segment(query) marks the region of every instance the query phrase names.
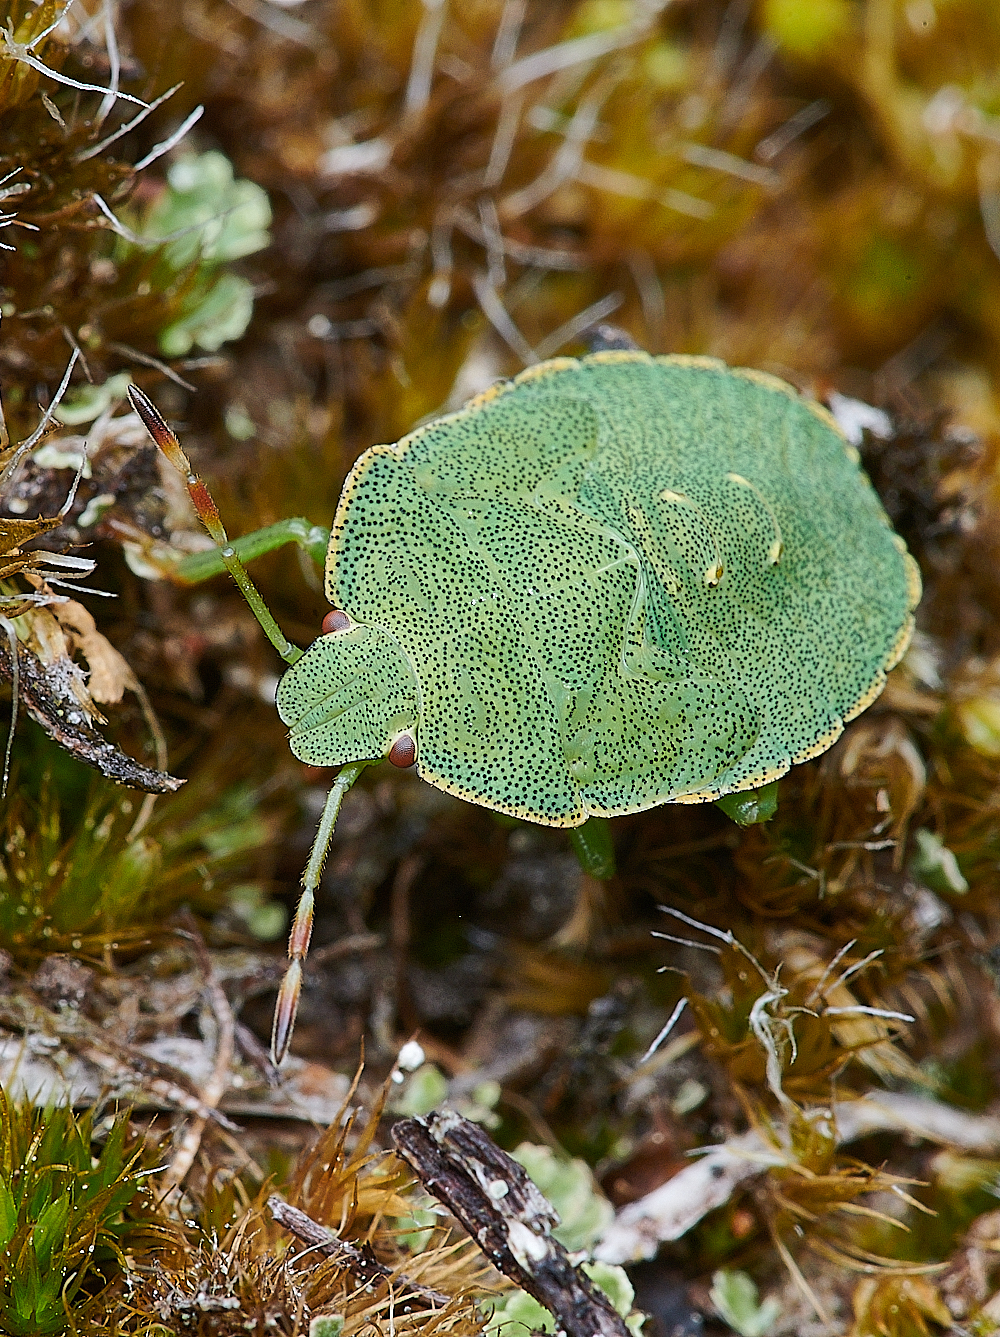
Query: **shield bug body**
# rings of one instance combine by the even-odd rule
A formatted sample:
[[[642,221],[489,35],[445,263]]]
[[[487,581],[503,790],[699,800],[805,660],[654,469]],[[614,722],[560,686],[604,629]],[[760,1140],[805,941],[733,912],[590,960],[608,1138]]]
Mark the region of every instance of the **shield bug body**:
[[[669,802],[704,802],[767,785],[797,763],[822,753],[875,698],[910,640],[921,577],[831,414],[774,377],[705,358],[610,351],[542,363],[474,398],[465,408],[361,456],[344,485],[325,562],[329,629],[303,654],[260,619],[290,666],[276,697],[295,755],[312,764],[342,767],[321,820],[289,949],[292,960],[276,1013],[275,1057],[287,1049],[318,879],[342,796],[364,765],[379,757],[409,764],[429,783],[487,808],[546,825],[568,827]],[[231,569],[236,558],[184,460],[193,494]],[[143,396],[133,401],[160,439],[168,430]]]

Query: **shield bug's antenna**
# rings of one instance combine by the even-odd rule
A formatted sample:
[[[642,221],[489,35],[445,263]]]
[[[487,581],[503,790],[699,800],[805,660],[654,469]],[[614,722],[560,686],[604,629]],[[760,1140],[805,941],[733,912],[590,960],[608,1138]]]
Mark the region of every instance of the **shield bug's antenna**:
[[[132,406],[156,444],[185,480],[189,494],[199,518],[220,550],[222,561],[239,588],[259,624],[278,653],[287,663],[292,664],[304,653],[284,636],[229,540],[215,503],[204,482],[195,474],[174,433],[149,398],[134,385],[130,385],[127,392]]]

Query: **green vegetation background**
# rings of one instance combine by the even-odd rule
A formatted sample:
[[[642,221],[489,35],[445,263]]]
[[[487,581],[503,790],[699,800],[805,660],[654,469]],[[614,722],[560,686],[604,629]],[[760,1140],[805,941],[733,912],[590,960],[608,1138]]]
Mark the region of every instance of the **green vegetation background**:
[[[325,527],[356,455],[537,358],[582,351],[585,328],[603,316],[653,352],[704,353],[774,372],[819,398],[839,394],[885,410],[863,420],[865,465],[925,575],[917,640],[880,701],[827,756],[786,777],[774,821],[739,832],[715,809],[663,809],[615,824],[619,877],[607,888],[580,878],[564,836],[497,819],[374,769],[344,815],[318,915],[319,963],[307,989],[295,1050],[319,1069],[352,1072],[365,1039],[371,1107],[400,1042],[420,1029],[438,1098],[480,1071],[496,1082],[484,1110],[503,1145],[551,1140],[591,1164],[616,1206],[668,1179],[691,1149],[753,1127],[787,1132],[791,1157],[663,1252],[657,1267],[686,1303],[743,1330],[884,1334],[992,1331],[1000,1155],[877,1136],[845,1153],[803,1129],[831,1096],[906,1091],[968,1113],[996,1109],[1000,707],[997,454],[1000,353],[1000,11],[991,0],[463,0],[135,0],[131,3],[0,4],[0,378],[6,455],[33,433],[76,352],[67,398],[33,452],[2,483],[0,606],[37,668],[47,730],[20,711],[0,826],[0,1065],[42,1037],[62,1055],[111,1035],[125,1046],[197,1031],[201,933],[239,1021],[264,1038],[286,922],[326,779],[293,762],[270,702],[279,663],[224,580],[188,589],[164,576],[203,544],[193,512],[121,403],[128,377],[154,397],[215,491],[231,535],[296,516]],[[184,1193],[159,1200],[134,1176],[175,1160],[186,1116],[115,1122],[110,1079],[101,1111],[79,1123],[12,1094],[2,1107],[0,1325],[11,1331],[237,1331],[246,1318],[307,1332],[311,1312],[345,1312],[350,1329],[401,1321],[352,1299],[350,1275],[332,1268],[305,1284],[263,1208],[265,1172],[319,1214],[412,1266],[408,1242],[380,1223],[421,1209],[395,1195],[402,1172],[340,1148],[345,1177],[321,1192],[295,1160],[308,1138],[249,1121],[242,1161],[217,1128],[205,1132]],[[187,781],[152,804],[94,773],[49,737],[67,701],[129,756]],[[308,644],[326,611],[315,560],[292,547],[254,567],[286,634]],[[732,932],[786,991],[760,1014],[762,981],[732,947],[716,959],[651,940],[658,902]],[[46,549],[97,561],[73,607],[47,602]],[[838,985],[841,1005],[876,1009],[837,1020],[813,1006],[825,965],[843,949],[837,972],[881,953]],[[445,1325],[474,1330],[473,1270],[451,1274],[443,1256],[426,1274],[461,1298]],[[683,995],[689,1010],[667,1062],[643,1069],[642,1053]],[[87,436],[90,460],[66,516],[26,537],[16,524],[58,514]],[[361,1208],[345,1208],[358,1175],[375,1175]],[[115,133],[169,88],[173,95],[123,134]]]

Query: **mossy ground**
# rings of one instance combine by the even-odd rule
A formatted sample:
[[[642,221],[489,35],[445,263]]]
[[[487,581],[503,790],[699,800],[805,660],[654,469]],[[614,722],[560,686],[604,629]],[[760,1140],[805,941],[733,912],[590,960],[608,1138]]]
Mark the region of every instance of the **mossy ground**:
[[[97,560],[90,582],[116,599],[73,594],[95,617],[98,640],[21,607],[33,570],[4,572],[3,605],[48,673],[75,662],[77,699],[89,691],[123,750],[160,769],[147,715],[113,648],[147,695],[183,789],[145,808],[20,719],[0,846],[0,1061],[10,1089],[29,1060],[87,1101],[126,1098],[140,1109],[129,1135],[146,1168],[177,1161],[200,1118],[184,1188],[153,1213],[169,1244],[123,1225],[136,1210],[113,1199],[99,1277],[68,1298],[81,1331],[236,1331],[244,1319],[306,1332],[311,1312],[342,1312],[352,1330],[401,1322],[327,1264],[304,1287],[264,1210],[266,1176],[321,1218],[413,1272],[398,1166],[361,1166],[327,1134],[331,1179],[294,1162],[336,1110],[363,1043],[370,1110],[402,1042],[416,1033],[439,1076],[408,1077],[397,1109],[442,1095],[490,1120],[501,1144],[549,1143],[590,1162],[617,1207],[675,1176],[691,1149],[759,1129],[788,1153],[634,1272],[659,1337],[724,1321],[709,1293],[718,1270],[745,1272],[781,1307],[772,1331],[894,1336],[997,1330],[1000,1061],[1000,783],[1000,398],[1000,11],[988,0],[737,1],[479,0],[437,6],[417,0],[135,0],[116,9],[80,0],[46,37],[62,6],[7,0],[0,80],[1,241],[0,389],[10,443],[27,438],[77,348],[71,396],[127,371],[176,425],[235,535],[296,515],[328,526],[345,473],[357,455],[539,356],[576,351],[596,309],[653,352],[705,353],[775,372],[821,398],[835,391],[885,410],[860,444],[868,471],[924,574],[917,638],[881,700],[822,758],[787,775],[774,821],[741,831],[713,807],[666,807],[614,823],[618,876],[605,885],[582,878],[565,835],[493,817],[380,766],[349,796],[324,879],[295,1048],[293,1095],[269,1090],[259,1054],[281,968],[281,937],[328,779],[290,757],[270,699],[280,664],[225,579],[190,589],[151,575],[201,540],[183,495],[121,410],[61,427],[4,485],[6,517],[55,516],[73,481],[71,434],[90,435],[92,462],[63,524],[34,542]],[[211,150],[268,194],[254,244],[211,255],[150,245],[172,165]],[[815,1123],[818,1108],[886,1090],[987,1119],[979,1143],[883,1128],[843,1147]],[[326,610],[316,568],[290,548],[259,561],[253,572],[286,634],[307,644]],[[472,1331],[475,1266],[440,1256],[421,1275],[458,1298],[443,1328]],[[182,79],[183,87],[127,135],[103,144],[139,108],[78,86],[119,87],[146,102]],[[664,917],[660,904],[732,934],[755,959]],[[688,1008],[656,1057],[639,1060],[682,996]],[[205,111],[175,148],[152,154],[199,105]],[[707,942],[719,955],[650,937],[652,929]],[[213,1103],[243,1131],[205,1117]],[[370,1197],[351,1207],[358,1173]]]

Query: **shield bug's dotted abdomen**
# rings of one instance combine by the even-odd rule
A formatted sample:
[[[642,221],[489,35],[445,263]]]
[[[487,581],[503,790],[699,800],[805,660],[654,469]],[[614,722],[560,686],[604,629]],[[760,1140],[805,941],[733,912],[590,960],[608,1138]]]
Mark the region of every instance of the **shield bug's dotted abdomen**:
[[[402,731],[415,738],[418,771],[428,782],[479,804],[545,824],[573,826],[593,814],[614,815],[673,801],[699,802],[763,784],[830,746],[848,721],[874,700],[909,641],[920,576],[830,414],[773,377],[706,359],[614,352],[544,363],[478,397],[462,410],[361,456],[346,484],[333,527],[327,570],[327,597],[350,616],[351,629],[323,637],[286,675],[278,699],[298,756],[341,762],[382,755]]]

